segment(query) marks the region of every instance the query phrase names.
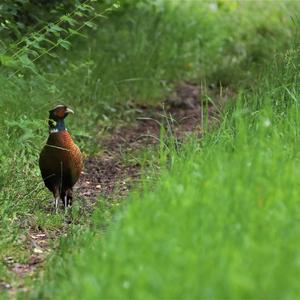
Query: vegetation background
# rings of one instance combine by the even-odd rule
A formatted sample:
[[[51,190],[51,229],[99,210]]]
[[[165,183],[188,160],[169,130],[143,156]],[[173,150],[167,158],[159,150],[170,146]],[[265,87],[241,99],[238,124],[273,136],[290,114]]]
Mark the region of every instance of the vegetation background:
[[[299,98],[299,1],[223,1],[178,0],[65,1],[4,0],[0,5],[0,112],[0,297],[25,299],[246,299],[297,299],[300,293],[298,279],[300,271],[299,228]],[[112,128],[132,121],[133,105],[154,105],[163,101],[179,82],[183,81],[206,87],[223,87],[234,92],[221,114],[217,128],[203,128],[202,139],[191,136],[180,148],[172,147],[172,137],[166,147],[147,149],[135,157],[135,161],[146,160],[143,176],[139,184],[122,203],[100,198],[92,215],[86,214],[78,201],[72,211],[72,222],[67,224],[64,212],[53,214],[47,211],[49,196],[42,183],[37,164],[38,154],[47,136],[47,111],[52,105],[63,102],[75,108],[76,116],[68,121],[72,134],[86,156],[100,155],[103,150],[99,141]],[[32,251],[26,238],[30,231],[36,229],[60,234],[50,246],[51,251],[41,269],[20,279],[11,269],[7,261],[26,262]],[[204,95],[199,101],[216,101]]]

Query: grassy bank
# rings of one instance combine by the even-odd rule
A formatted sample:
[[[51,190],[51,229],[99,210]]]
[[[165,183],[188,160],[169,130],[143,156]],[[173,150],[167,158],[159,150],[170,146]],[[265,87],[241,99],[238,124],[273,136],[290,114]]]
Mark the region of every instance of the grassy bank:
[[[200,296],[252,295],[256,285],[253,275],[258,271],[259,243],[255,243],[255,233],[261,240],[263,253],[268,254],[267,244],[274,236],[263,226],[279,204],[277,230],[287,222],[287,214],[296,204],[296,190],[292,193],[286,211],[275,199],[274,210],[263,214],[265,200],[254,200],[261,194],[272,199],[272,191],[281,191],[282,185],[276,185],[284,172],[275,173],[277,166],[272,155],[282,159],[289,153],[285,162],[287,184],[296,179],[297,168],[294,162],[298,152],[293,151],[297,138],[295,127],[291,125],[297,121],[296,106],[286,122],[279,117],[287,111],[282,98],[296,103],[297,95],[293,57],[286,73],[275,73],[264,82],[261,70],[271,63],[275,52],[290,47],[296,26],[288,16],[298,11],[298,4],[294,2],[272,4],[262,3],[226,2],[200,4],[196,1],[188,1],[184,4],[166,1],[151,5],[133,5],[112,14],[107,20],[99,21],[98,30],[90,33],[87,40],[73,40],[73,47],[69,52],[57,51],[58,59],[41,61],[38,66],[40,75],[25,72],[10,78],[1,73],[0,158],[1,167],[0,182],[0,278],[5,282],[14,282],[16,275],[10,271],[5,261],[8,256],[19,262],[26,262],[32,251],[27,245],[26,237],[32,229],[69,232],[69,237],[61,246],[61,252],[70,254],[63,261],[58,258],[48,275],[50,279],[41,294],[61,298],[65,295],[88,298],[100,292],[103,297],[118,297],[127,292],[128,297],[183,296],[188,288]],[[149,103],[162,100],[172,89],[175,82],[180,80],[192,80],[197,83],[230,86],[237,91],[260,84],[260,91],[249,96],[242,91],[238,102],[240,106],[226,116],[219,131],[207,137],[201,144],[193,142],[178,156],[173,153],[175,162],[170,173],[166,171],[154,193],[135,194],[111,226],[106,238],[99,240],[99,223],[104,218],[100,209],[94,216],[95,229],[89,229],[86,219],[79,217],[71,227],[65,223],[64,214],[52,215],[47,211],[49,196],[43,186],[37,165],[38,154],[47,135],[46,117],[49,107],[62,101],[74,108],[76,115],[67,121],[74,137],[86,154],[100,152],[98,141],[107,128],[114,126],[121,119],[130,120],[122,105],[132,102]],[[248,247],[252,251],[253,267],[244,278],[237,275]],[[191,289],[199,276],[204,282],[203,289]],[[241,280],[241,288],[234,291],[230,288],[235,280]],[[244,236],[248,237],[250,246],[245,242],[240,250],[237,246]],[[230,271],[227,284],[223,281],[222,270]],[[211,268],[216,262],[220,268],[217,277]],[[83,242],[77,239],[76,231],[86,234]],[[284,250],[273,255],[276,259],[283,258]],[[78,244],[82,245],[82,254],[76,255]],[[229,240],[223,225],[227,221]],[[272,271],[276,266],[270,264],[265,269]],[[195,271],[193,263],[204,266]],[[279,147],[286,138],[287,148]],[[287,196],[288,190],[283,188],[282,197]],[[269,149],[273,142],[277,153]],[[291,231],[290,239],[295,239],[295,232]],[[268,103],[273,98],[277,106]],[[190,279],[185,284],[183,275]],[[184,283],[170,285],[178,280]],[[219,283],[222,289],[213,289]],[[261,103],[267,103],[261,111]],[[247,228],[246,219],[252,225]],[[245,159],[250,165],[243,166]],[[173,274],[167,278],[167,271]],[[286,80],[282,83],[282,74]]]

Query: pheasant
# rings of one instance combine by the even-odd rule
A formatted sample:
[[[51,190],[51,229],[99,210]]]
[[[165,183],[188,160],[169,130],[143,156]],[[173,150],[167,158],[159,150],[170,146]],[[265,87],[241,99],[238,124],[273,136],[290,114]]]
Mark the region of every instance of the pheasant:
[[[55,199],[55,208],[57,212],[59,199],[61,199],[65,208],[72,205],[73,193],[73,186],[77,181],[82,170],[83,164],[82,156],[79,148],[73,141],[69,133],[65,127],[64,118],[70,113],[74,113],[71,109],[64,105],[58,105],[49,111],[49,118],[48,122],[49,126],[49,136],[47,141],[40,154],[39,161],[39,165],[44,182],[46,187],[52,192]]]

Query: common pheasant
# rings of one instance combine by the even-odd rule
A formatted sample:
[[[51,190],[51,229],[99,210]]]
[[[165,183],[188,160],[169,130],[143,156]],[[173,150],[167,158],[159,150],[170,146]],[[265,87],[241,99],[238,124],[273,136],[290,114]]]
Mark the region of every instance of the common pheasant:
[[[73,186],[77,181],[82,170],[83,164],[82,156],[79,148],[73,141],[65,126],[64,119],[70,113],[74,113],[71,109],[64,105],[58,105],[49,111],[49,118],[48,122],[49,126],[49,136],[47,141],[40,154],[39,161],[40,170],[46,187],[52,192],[55,199],[55,208],[57,211],[59,199],[61,199],[65,208],[72,204],[73,195]]]

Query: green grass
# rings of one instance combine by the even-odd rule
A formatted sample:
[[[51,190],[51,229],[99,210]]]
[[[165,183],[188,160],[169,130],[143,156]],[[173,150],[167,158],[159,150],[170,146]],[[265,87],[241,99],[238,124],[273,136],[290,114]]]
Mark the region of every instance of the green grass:
[[[142,192],[133,193],[115,216],[104,237],[98,224],[102,214],[100,210],[95,212],[94,221],[95,227],[83,238],[66,239],[73,245],[63,243],[61,251],[49,268],[38,298],[57,299],[259,299],[297,299],[300,290],[297,278],[300,273],[299,226],[300,198],[299,179],[300,172],[299,135],[299,74],[292,66],[297,66],[300,60],[300,52],[287,55],[281,66],[277,65],[265,72],[265,80],[253,92],[241,92],[236,103],[225,111],[220,129],[208,134],[200,141],[193,139],[177,153],[171,152],[171,166],[162,173],[155,187],[146,183]]]
[[[220,297],[228,295],[233,297],[256,296],[253,291],[259,291],[255,277],[259,278],[256,258],[265,262],[274,232],[266,230],[273,224],[264,227],[267,218],[278,218],[275,229],[279,230],[296,204],[297,193],[279,184],[284,173],[287,186],[295,186],[297,178],[297,153],[296,106],[289,112],[283,104],[296,102],[298,94],[295,78],[297,51],[288,55],[290,64],[284,74],[280,65],[266,80],[263,70],[273,61],[274,54],[290,47],[299,26],[288,17],[300,10],[297,2],[235,2],[219,1],[217,5],[192,1],[155,1],[156,5],[137,3],[112,14],[108,19],[99,22],[97,31],[90,33],[87,40],[72,40],[73,47],[69,52],[57,51],[58,59],[39,61],[40,76],[25,72],[9,79],[0,72],[0,141],[0,278],[6,282],[17,280],[3,262],[5,257],[12,256],[18,261],[26,261],[31,252],[20,238],[32,228],[41,228],[48,231],[63,230],[69,232],[69,237],[58,246],[70,256],[64,262],[58,258],[47,274],[51,279],[42,292],[60,298],[68,292],[75,297],[90,298],[101,290],[103,297],[117,297],[127,293],[127,297],[192,296]],[[178,156],[173,153],[161,153],[161,164],[170,154],[175,161],[170,172],[166,170],[154,191],[150,192],[145,183],[145,193],[133,195],[116,216],[116,220],[111,222],[111,209],[104,206],[96,211],[92,222],[78,216],[74,225],[67,225],[63,215],[50,215],[47,209],[50,197],[43,186],[37,164],[38,154],[47,136],[47,114],[49,107],[62,101],[74,108],[76,115],[66,121],[72,134],[86,155],[101,152],[99,140],[106,130],[118,124],[120,119],[130,121],[134,112],[123,111],[129,102],[155,103],[162,100],[179,80],[190,80],[199,83],[228,85],[236,91],[261,86],[258,92],[241,92],[238,104],[243,107],[232,108],[225,117],[219,131],[209,134],[202,142],[192,141]],[[262,194],[262,199],[275,197],[273,191],[281,195],[270,212],[263,214],[257,197]],[[239,275],[248,249],[249,253],[248,269],[254,266],[244,277]],[[280,259],[292,257],[288,252],[286,256],[279,239],[274,243],[280,248],[274,257]],[[102,240],[103,223],[112,224]],[[289,205],[286,210],[280,203],[286,196]],[[295,232],[291,231],[291,242],[296,248]],[[234,281],[241,280],[240,287],[233,291]],[[283,281],[291,278],[295,266],[284,279],[277,275]],[[274,265],[268,264],[264,272],[273,271]],[[283,171],[275,157],[284,161]],[[74,255],[81,245],[83,254]],[[272,125],[265,128],[261,124],[268,124],[269,119]],[[219,266],[219,273],[215,276],[215,266]],[[194,263],[203,265],[203,269],[195,267]],[[255,234],[262,241],[255,243]],[[288,111],[291,119],[284,120]],[[254,247],[260,245],[264,253]],[[254,166],[242,164],[246,161]],[[182,285],[173,282],[181,280]],[[227,277],[222,276],[227,269]],[[262,200],[263,205],[269,201]],[[80,232],[84,237],[78,238]]]

